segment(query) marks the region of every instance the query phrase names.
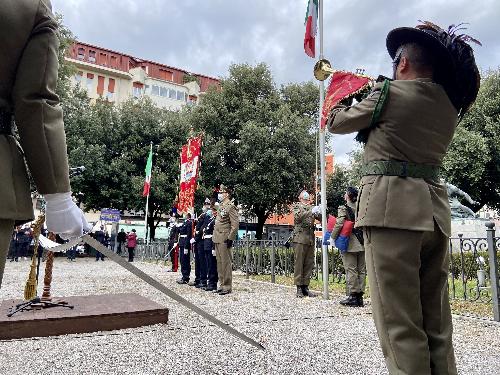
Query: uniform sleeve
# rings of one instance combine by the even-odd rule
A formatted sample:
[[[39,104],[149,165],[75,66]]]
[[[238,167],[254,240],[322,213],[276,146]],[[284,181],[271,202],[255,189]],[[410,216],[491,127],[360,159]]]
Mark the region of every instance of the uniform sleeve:
[[[234,240],[236,239],[239,227],[239,216],[238,211],[235,206],[231,206],[233,207],[229,210],[229,215],[231,227],[231,230],[228,236],[229,241],[230,240]]]
[[[49,0],[41,0],[32,32],[22,54],[18,67],[12,95],[13,99],[16,124],[19,132],[21,145],[24,151],[29,169],[40,194],[70,192],[66,143],[62,113],[58,97],[55,92],[58,74],[58,51],[59,43],[57,33],[57,23],[52,14]]]
[[[370,126],[371,120],[375,106],[380,96],[380,91],[382,87],[383,83],[377,83],[369,96],[354,106],[350,106],[338,105],[334,106],[327,119],[327,127],[330,132],[336,134],[346,134],[356,132]]]
[[[332,231],[331,238],[336,239],[339,235],[342,228],[347,215],[347,211],[345,207],[346,206],[339,206],[338,211],[338,213],[336,223]]]

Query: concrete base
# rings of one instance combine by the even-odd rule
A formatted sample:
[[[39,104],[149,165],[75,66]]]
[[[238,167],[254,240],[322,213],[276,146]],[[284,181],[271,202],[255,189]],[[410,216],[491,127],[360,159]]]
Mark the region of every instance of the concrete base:
[[[33,337],[41,337],[80,333],[85,333],[138,327],[142,326],[168,322],[168,309],[146,298],[136,294],[119,294],[83,296],[64,297],[64,301],[75,307],[71,309],[64,307],[52,307],[39,310],[21,311],[10,317],[6,315],[18,304],[24,302],[21,300],[3,300],[0,305],[0,339],[3,340]],[[56,297],[53,302],[58,302]]]

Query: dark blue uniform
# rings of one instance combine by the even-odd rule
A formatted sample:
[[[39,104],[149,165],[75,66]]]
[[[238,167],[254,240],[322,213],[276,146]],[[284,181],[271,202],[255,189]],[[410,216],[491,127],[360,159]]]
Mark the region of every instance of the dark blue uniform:
[[[204,253],[207,265],[207,291],[216,290],[217,288],[218,277],[217,268],[217,263],[216,256],[213,255],[214,245],[212,239],[214,229],[215,221],[215,217],[206,218],[208,219],[203,232],[204,244]]]
[[[105,246],[106,246],[106,235],[104,231],[100,230],[99,230],[95,232],[94,236],[96,240]],[[104,254],[103,254],[96,250],[96,260],[97,262],[100,258],[103,262],[104,260]]]
[[[193,223],[191,219],[187,219],[180,228],[179,233],[179,242],[180,254],[181,266],[182,280],[188,283],[190,276],[191,269],[190,258],[190,252],[191,246],[190,241],[192,237]],[[187,254],[184,254],[186,248],[187,250]]]
[[[204,247],[203,230],[206,225],[209,219],[205,213],[199,216],[196,226],[195,233],[195,239],[196,241],[194,249],[195,253],[195,285],[198,287],[207,287],[207,264],[205,255],[204,251]]]

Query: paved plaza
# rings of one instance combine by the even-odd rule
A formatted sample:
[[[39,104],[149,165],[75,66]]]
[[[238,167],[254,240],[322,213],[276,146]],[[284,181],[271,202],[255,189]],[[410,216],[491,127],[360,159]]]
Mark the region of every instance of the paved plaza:
[[[174,283],[180,275],[170,272],[162,265],[140,262],[134,263],[145,271],[208,312],[261,343],[267,350],[260,351],[221,330],[171,300],[109,260],[97,262],[92,259],[79,259],[74,263],[62,258],[56,258],[52,288],[52,296],[62,296],[133,292],[146,296],[170,309],[170,324],[116,331],[22,340],[0,341],[0,374],[264,374],[387,374],[372,318],[370,304],[363,308],[344,308],[337,303],[343,296],[333,295],[328,302],[318,298],[297,299],[293,288],[247,280],[242,276],[235,276],[233,294],[222,296]],[[459,374],[500,374],[500,324],[491,321],[454,316],[454,341]],[[29,270],[29,260],[16,263],[7,263],[0,299],[21,298]]]

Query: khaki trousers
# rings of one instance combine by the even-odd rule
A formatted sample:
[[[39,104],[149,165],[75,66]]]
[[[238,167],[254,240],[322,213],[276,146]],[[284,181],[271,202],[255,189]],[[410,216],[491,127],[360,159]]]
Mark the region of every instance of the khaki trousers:
[[[219,284],[219,289],[228,291],[232,291],[232,248],[227,249],[227,243],[216,243],[215,245],[217,265],[218,278]]]
[[[294,266],[294,281],[295,285],[299,285],[309,286],[310,280],[314,266],[314,246],[312,245],[297,243],[293,243],[295,257]]]
[[[346,274],[346,282],[348,294],[364,292],[365,288],[366,273],[365,252],[361,251],[362,252],[347,252],[342,255],[342,259],[344,267]]]
[[[9,250],[10,242],[12,238],[13,231],[14,225],[14,221],[10,220],[0,219],[0,288],[1,288],[3,276],[7,255]]]
[[[447,281],[449,257],[448,252],[448,239],[435,223],[434,232],[423,232],[397,229],[373,227],[364,227],[364,235],[367,267],[374,320],[387,366],[391,375],[400,374],[420,375],[437,374],[457,374],[452,341],[452,322],[447,287]]]

